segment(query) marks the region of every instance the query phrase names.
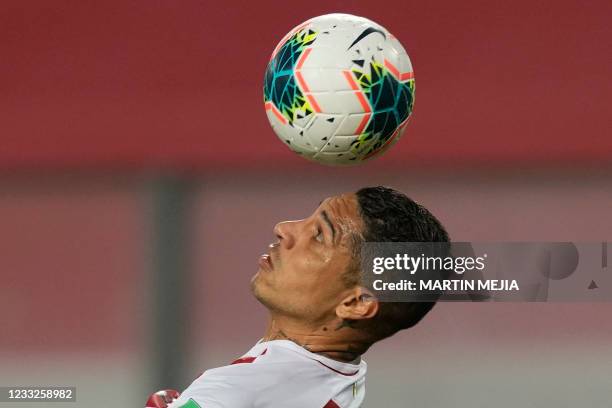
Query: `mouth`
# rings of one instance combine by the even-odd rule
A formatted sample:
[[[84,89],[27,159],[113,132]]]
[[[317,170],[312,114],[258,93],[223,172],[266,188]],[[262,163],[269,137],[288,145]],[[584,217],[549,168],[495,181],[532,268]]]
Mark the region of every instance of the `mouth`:
[[[265,254],[261,255],[258,262],[261,269],[266,270],[270,270],[270,272],[273,268],[273,267],[270,254]]]
[[[274,267],[272,259],[272,252],[277,248],[279,244],[277,243],[273,243],[268,246],[269,249],[269,253],[263,254],[260,256],[259,261],[259,266],[263,269],[268,270],[272,271]]]

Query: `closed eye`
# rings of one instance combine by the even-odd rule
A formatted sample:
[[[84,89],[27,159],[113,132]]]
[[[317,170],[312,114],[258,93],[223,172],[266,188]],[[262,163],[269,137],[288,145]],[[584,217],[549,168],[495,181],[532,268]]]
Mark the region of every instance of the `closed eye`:
[[[327,213],[324,209],[320,214],[326,226],[329,230],[331,233],[331,241],[333,242],[335,241],[336,233],[334,226]]]

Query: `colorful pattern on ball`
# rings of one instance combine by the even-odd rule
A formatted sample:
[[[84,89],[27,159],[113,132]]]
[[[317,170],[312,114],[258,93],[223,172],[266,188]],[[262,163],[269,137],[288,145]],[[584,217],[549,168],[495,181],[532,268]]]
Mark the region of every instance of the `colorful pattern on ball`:
[[[414,101],[414,78],[401,82],[383,65],[374,60],[370,64],[370,75],[357,69],[352,70],[359,86],[369,101],[372,111],[372,116],[363,132],[351,145],[351,150],[357,154],[368,156],[376,152],[386,144],[394,134],[396,130],[411,114]]]
[[[402,137],[414,104],[414,75],[410,58],[399,41],[382,26],[363,17],[335,13],[312,18],[290,30],[275,47],[266,69],[263,87],[265,112],[274,132],[290,150],[309,160],[328,165],[355,165],[381,154]]]
[[[294,69],[300,57],[306,48],[314,42],[317,36],[316,32],[310,29],[305,29],[297,32],[287,40],[273,57],[269,63],[265,74],[264,89],[264,102],[272,102],[277,109],[288,122],[292,126],[295,120],[313,113],[313,108],[303,94],[296,81]]]

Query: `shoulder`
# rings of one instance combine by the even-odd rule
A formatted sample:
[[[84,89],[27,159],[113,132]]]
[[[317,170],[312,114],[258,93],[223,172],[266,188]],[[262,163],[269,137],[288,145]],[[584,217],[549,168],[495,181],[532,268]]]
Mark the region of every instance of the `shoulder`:
[[[178,400],[168,408],[194,408],[203,407],[207,408],[228,407],[237,408],[252,407],[254,400],[262,388],[272,383],[277,383],[283,370],[270,364],[261,364],[260,359],[267,354],[267,348],[253,348],[249,353],[231,363],[230,365],[206,370],[185,389]]]
[[[190,385],[171,408],[206,408],[229,407],[233,408],[278,406],[281,401],[284,407],[324,406],[330,397],[363,378],[365,374],[365,363],[360,366],[339,367],[328,361],[318,359],[288,344],[276,343],[253,350],[227,366],[207,370]],[[193,405],[185,405],[191,400]]]

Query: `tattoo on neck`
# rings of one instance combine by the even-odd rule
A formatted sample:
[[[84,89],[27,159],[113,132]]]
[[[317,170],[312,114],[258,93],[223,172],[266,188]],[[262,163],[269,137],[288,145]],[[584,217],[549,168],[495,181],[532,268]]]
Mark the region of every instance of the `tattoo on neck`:
[[[352,362],[358,359],[362,355],[362,350],[352,345],[348,345],[346,348],[342,347],[338,349],[333,348],[325,351],[315,351],[307,344],[302,343],[289,336],[279,328],[269,338],[265,339],[266,341],[279,340],[289,340],[310,352],[322,355],[332,359],[347,362]],[[338,330],[343,327],[352,327],[353,322],[344,320],[336,330]]]
[[[287,340],[291,341],[307,350],[307,351],[311,351],[311,350],[308,345],[309,344],[303,344],[295,339],[290,337],[283,332],[283,331],[279,329],[268,339],[268,341],[275,340]]]

